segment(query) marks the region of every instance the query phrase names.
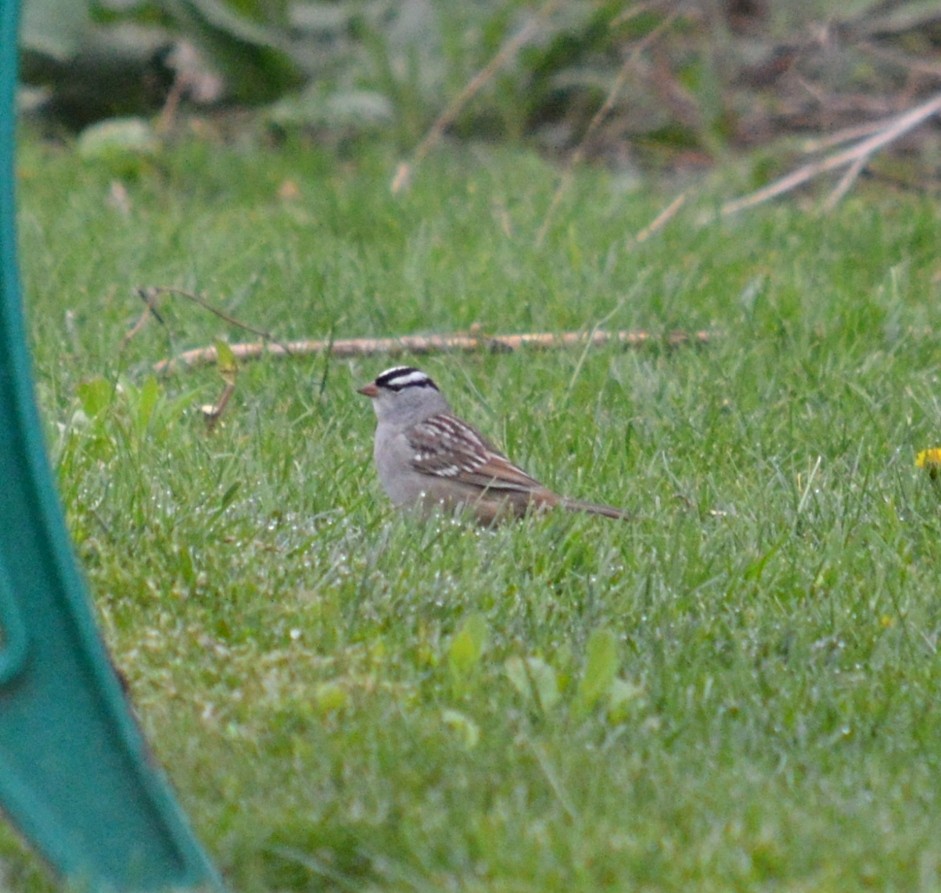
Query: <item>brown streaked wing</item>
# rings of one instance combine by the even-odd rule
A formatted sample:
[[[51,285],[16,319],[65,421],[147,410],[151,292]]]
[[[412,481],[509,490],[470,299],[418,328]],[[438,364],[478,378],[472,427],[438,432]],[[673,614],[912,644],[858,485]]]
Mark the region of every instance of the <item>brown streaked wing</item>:
[[[452,479],[490,490],[506,489],[517,491],[526,491],[541,487],[540,483],[515,465],[481,434],[470,426],[448,414],[443,413],[431,417],[413,427],[407,434],[408,443],[415,451],[412,461],[413,468],[423,473]]]

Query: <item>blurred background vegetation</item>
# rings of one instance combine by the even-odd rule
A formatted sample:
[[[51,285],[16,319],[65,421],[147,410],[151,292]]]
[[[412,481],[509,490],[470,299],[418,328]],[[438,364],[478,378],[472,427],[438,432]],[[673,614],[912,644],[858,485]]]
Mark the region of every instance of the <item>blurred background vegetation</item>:
[[[941,6],[934,0],[727,0],[626,2],[622,0],[479,0],[461,3],[415,0],[24,0],[22,30],[23,110],[38,116],[50,134],[70,134],[108,118],[138,116],[164,132],[198,121],[229,137],[249,131],[274,138],[295,133],[338,144],[377,134],[404,152],[416,145],[441,112],[470,85],[477,88],[445,127],[446,138],[518,142],[563,159],[577,149],[580,157],[640,171],[701,169],[751,150],[756,181],[773,174],[797,136],[839,134],[898,113],[941,91]],[[941,163],[938,121],[899,139],[868,172],[911,188],[936,189]]]

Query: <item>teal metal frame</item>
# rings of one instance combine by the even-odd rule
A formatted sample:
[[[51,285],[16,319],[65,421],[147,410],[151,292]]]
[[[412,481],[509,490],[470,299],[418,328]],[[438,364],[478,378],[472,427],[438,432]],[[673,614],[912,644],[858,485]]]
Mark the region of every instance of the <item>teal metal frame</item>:
[[[18,8],[17,0],[0,0],[0,807],[27,840],[62,878],[78,889],[93,891],[142,891],[189,888],[224,891],[222,881],[192,833],[164,775],[155,764],[105,649],[72,549],[46,455],[33,390],[21,306],[15,236],[14,151]]]

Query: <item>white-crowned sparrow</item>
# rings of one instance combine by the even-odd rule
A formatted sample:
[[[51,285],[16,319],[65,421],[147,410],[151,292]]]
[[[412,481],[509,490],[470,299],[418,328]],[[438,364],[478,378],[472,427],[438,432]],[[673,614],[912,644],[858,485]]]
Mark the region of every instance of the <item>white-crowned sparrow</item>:
[[[490,524],[503,519],[522,516],[529,511],[557,507],[627,520],[628,513],[612,507],[569,499],[553,492],[515,465],[472,426],[452,414],[449,404],[430,377],[414,367],[399,366],[387,370],[357,392],[372,399],[377,418],[374,446],[374,456],[380,482],[396,507],[414,507],[427,514],[437,508],[448,510],[470,510],[481,524]]]

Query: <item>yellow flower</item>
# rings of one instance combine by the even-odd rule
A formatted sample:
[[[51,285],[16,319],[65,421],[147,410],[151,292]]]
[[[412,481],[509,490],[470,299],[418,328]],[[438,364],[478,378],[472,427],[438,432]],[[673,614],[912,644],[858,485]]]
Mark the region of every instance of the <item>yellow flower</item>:
[[[933,448],[920,451],[917,455],[915,463],[917,468],[923,469],[928,473],[930,477],[935,478],[941,474],[941,448]]]

